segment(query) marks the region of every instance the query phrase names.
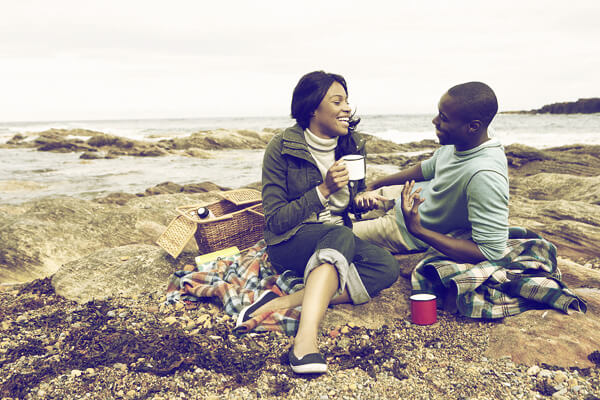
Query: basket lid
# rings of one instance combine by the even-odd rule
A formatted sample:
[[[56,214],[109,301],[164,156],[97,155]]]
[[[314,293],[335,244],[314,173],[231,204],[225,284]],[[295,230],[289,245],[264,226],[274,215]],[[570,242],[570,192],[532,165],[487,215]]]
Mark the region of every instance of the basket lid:
[[[182,216],[178,216],[169,224],[167,228],[159,237],[155,242],[174,258],[177,258],[185,246],[197,230],[197,224]]]
[[[221,193],[222,196],[236,205],[242,205],[246,204],[259,202],[262,200],[260,191],[253,189],[248,189],[244,188],[242,189],[237,189],[228,191]]]

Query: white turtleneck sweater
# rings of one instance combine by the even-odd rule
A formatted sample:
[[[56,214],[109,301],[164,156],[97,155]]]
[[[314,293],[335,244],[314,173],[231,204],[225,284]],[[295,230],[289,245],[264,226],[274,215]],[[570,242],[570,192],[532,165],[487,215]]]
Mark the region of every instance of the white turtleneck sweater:
[[[308,145],[309,150],[316,162],[318,168],[322,175],[323,179],[325,179],[328,169],[332,166],[335,161],[335,149],[337,145],[338,137],[327,139],[321,138],[315,135],[307,128],[304,132],[305,139]],[[318,189],[317,192],[322,203],[327,208],[317,216],[319,220],[336,224],[344,224],[340,215],[347,207],[349,203],[350,194],[347,186],[330,195],[327,200]]]

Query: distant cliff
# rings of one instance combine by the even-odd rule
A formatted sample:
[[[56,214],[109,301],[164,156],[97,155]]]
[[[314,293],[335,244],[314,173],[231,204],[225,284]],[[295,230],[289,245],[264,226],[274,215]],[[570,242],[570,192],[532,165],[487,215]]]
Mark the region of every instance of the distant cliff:
[[[545,113],[556,114],[571,114],[580,113],[584,114],[595,113],[600,113],[600,98],[588,98],[586,99],[580,99],[574,102],[562,102],[545,105],[541,108],[528,111],[510,111],[505,113],[520,113],[541,114]]]
[[[600,98],[588,98],[586,99],[580,99],[575,102],[569,102],[555,103],[543,106],[540,110],[533,110],[538,113],[565,114],[582,113],[586,114],[591,113],[595,113],[600,112]]]

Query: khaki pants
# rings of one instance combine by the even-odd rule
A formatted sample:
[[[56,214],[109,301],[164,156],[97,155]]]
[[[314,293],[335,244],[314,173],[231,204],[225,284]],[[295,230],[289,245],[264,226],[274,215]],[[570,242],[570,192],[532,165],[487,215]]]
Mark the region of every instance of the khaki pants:
[[[402,236],[397,224],[394,206],[393,202],[386,202],[385,209],[374,210],[364,215],[365,220],[354,222],[353,227],[354,234],[361,239],[369,242],[386,249],[392,253],[407,253],[415,249],[410,249]],[[388,198],[393,199],[400,197],[402,186],[397,186],[385,187],[378,190],[379,194]]]

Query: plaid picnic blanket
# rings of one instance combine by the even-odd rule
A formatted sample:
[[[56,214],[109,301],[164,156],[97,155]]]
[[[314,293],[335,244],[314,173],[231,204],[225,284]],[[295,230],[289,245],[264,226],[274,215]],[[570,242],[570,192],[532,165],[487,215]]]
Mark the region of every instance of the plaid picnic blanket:
[[[570,308],[586,313],[586,302],[571,291],[561,280],[561,274],[557,266],[556,247],[551,243],[532,231],[518,227],[511,227],[509,231],[509,239],[507,248],[502,259],[494,261],[485,261],[475,265],[458,263],[433,249],[427,251],[424,258],[415,268],[411,276],[412,293],[435,293],[438,298],[438,306],[454,309],[454,304],[443,304],[448,293],[452,302],[456,299],[456,309],[462,315],[474,318],[484,318],[495,319],[518,314],[529,309],[555,308],[567,313]]]
[[[207,297],[218,297],[223,305],[224,312],[232,316],[237,316],[242,309],[251,304],[264,290],[271,290],[280,295],[290,294],[303,288],[303,279],[293,275],[291,271],[286,271],[279,275],[273,270],[267,261],[266,244],[264,240],[260,240],[257,244],[248,250],[243,256],[239,254],[233,256],[221,258],[198,267],[198,271],[177,271],[171,276],[167,290],[167,305],[182,301],[191,306]],[[299,321],[301,306],[293,309],[288,309],[265,313],[254,317],[245,322],[242,326],[234,330],[236,334],[241,335],[250,331],[280,331],[291,336],[295,335]]]

